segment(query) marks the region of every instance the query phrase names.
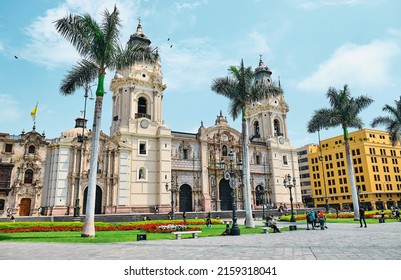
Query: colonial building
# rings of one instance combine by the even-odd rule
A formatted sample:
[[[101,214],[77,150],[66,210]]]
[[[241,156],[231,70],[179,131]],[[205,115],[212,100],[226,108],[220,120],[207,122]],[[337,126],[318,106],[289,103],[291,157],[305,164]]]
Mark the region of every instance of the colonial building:
[[[1,133],[0,136],[0,216],[22,216],[37,215],[39,209],[41,205],[41,200],[44,183],[44,175],[46,154],[48,143],[45,139],[45,135],[35,132],[35,125],[32,131],[25,133],[24,131],[18,136]]]
[[[197,133],[173,131],[163,122],[163,97],[166,86],[163,82],[160,59],[153,63],[140,61],[115,73],[110,86],[113,104],[110,136],[102,133],[98,161],[96,196],[96,213],[139,213],[179,211],[219,211],[232,210],[233,204],[232,186],[220,164],[225,161],[226,166],[230,166],[229,155],[233,152],[234,160],[231,167],[235,170],[235,196],[237,208],[244,209],[244,191],[241,172],[238,168],[242,158],[242,138],[241,133],[229,126],[227,119],[220,111],[213,126],[206,126],[201,122]],[[288,134],[286,115],[289,109],[283,94],[268,95],[262,100],[247,107],[247,119],[249,140],[250,184],[252,199],[252,207],[261,209],[263,205],[270,206],[290,205],[289,190],[284,187],[283,181],[286,173],[299,180],[297,152],[292,148]],[[74,128],[63,132],[60,138],[51,140],[48,144],[42,201],[43,215],[72,215],[79,205],[79,214],[84,214],[89,171],[89,158],[91,146],[91,132],[86,130],[84,117],[78,117]],[[271,72],[261,59],[255,71],[257,83],[272,83]],[[143,31],[140,22],[136,31],[130,38],[128,44],[140,43],[150,45],[151,41]],[[296,187],[293,195],[295,207],[302,207],[300,188]]]
[[[355,180],[359,198],[359,202],[367,209],[388,209],[393,206],[401,207],[401,177],[399,163],[401,160],[401,149],[399,145],[392,147],[390,136],[387,132],[370,129],[363,129],[349,133],[353,165],[355,176]],[[313,200],[316,207],[324,207],[326,198],[327,197],[330,207],[342,209],[352,209],[352,199],[346,160],[343,136],[340,135],[332,138],[321,140],[321,149],[316,149],[309,154],[309,162]]]

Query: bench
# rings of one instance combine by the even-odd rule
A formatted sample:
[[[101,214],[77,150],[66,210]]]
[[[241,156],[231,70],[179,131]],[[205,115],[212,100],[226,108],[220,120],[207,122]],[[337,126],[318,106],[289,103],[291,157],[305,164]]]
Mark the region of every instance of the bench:
[[[176,232],[172,232],[172,234],[174,234],[176,239],[181,239],[181,235],[184,234],[192,234],[192,238],[196,238],[198,237],[198,233],[201,233],[201,231],[178,231]]]
[[[262,227],[263,233],[269,233],[269,229],[273,229],[270,227]],[[281,231],[282,229],[282,227],[276,227]]]

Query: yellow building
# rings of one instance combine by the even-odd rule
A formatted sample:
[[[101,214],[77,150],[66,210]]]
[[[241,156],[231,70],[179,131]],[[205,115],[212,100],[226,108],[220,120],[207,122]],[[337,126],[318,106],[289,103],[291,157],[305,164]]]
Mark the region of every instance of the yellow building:
[[[401,176],[399,162],[401,163],[401,150],[400,145],[392,146],[389,134],[384,131],[369,129],[364,129],[349,133],[355,181],[359,195],[360,203],[368,209],[389,209],[393,206],[401,207]],[[352,209],[352,197],[346,159],[343,135],[321,141],[321,152],[318,145],[315,151],[310,153],[308,159],[313,200],[316,207],[325,207],[326,194],[330,206],[341,210]]]

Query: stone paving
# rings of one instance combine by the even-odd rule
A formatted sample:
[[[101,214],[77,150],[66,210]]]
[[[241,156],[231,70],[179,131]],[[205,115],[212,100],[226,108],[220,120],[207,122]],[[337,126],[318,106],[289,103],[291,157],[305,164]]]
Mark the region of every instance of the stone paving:
[[[106,244],[30,243],[0,242],[0,260],[7,260],[401,260],[401,240],[400,235],[401,223],[386,223],[382,224],[368,224],[368,228],[360,228],[358,224],[328,224],[328,230],[300,230],[278,233],[258,234],[234,236],[200,237],[196,239],[166,240],[130,242]],[[299,224],[298,227],[305,227],[305,224]]]

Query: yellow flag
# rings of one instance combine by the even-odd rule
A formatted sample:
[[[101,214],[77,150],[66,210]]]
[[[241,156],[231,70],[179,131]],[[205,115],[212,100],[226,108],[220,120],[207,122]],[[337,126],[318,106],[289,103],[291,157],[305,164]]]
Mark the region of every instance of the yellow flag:
[[[36,119],[36,115],[38,107],[38,104],[36,104],[36,106],[32,109],[31,114],[32,119],[35,120]]]

